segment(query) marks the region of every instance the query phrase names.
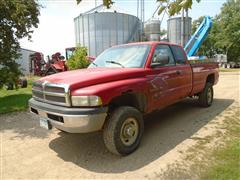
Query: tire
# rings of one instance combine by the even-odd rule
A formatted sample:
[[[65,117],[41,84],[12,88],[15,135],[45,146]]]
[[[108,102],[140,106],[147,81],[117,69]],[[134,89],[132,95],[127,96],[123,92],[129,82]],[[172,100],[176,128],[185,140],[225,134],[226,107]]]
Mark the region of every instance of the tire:
[[[144,123],[142,115],[138,110],[132,107],[127,106],[123,106],[116,109],[112,112],[104,125],[103,137],[104,141],[105,144],[108,150],[114,154],[119,155],[123,155],[121,156],[127,155],[133,152],[137,149],[140,144],[144,129]]]
[[[28,84],[26,79],[22,79],[21,78],[20,83],[21,88],[26,88]]]
[[[9,90],[13,90],[14,88],[14,84],[10,82],[11,83],[7,83],[6,85],[6,89]]]
[[[214,92],[213,89],[212,84],[210,83],[206,83],[205,87],[201,93],[199,95],[199,100],[198,98],[200,106],[204,107],[208,107],[212,105]]]

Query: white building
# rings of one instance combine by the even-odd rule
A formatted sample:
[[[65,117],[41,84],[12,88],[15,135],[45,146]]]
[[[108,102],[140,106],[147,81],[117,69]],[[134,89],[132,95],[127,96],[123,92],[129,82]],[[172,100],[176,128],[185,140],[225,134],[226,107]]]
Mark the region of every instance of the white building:
[[[16,62],[20,65],[20,69],[23,74],[25,75],[29,75],[31,73],[32,67],[31,63],[32,63],[29,57],[31,56],[29,55],[36,53],[36,51],[28,50],[29,49],[20,48],[19,52],[21,55],[17,60],[16,58]]]

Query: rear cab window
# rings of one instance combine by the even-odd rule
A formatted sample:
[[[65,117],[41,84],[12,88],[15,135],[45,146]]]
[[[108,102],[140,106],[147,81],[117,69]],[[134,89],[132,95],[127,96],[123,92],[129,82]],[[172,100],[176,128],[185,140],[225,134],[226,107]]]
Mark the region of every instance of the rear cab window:
[[[177,65],[180,64],[186,64],[187,57],[183,49],[182,48],[182,47],[174,45],[171,45],[171,47],[175,60]]]

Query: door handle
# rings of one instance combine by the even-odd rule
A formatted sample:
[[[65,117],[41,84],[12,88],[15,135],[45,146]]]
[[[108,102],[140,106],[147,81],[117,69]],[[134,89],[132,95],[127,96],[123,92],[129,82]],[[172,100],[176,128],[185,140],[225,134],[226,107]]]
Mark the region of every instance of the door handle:
[[[181,73],[180,69],[179,71],[178,69],[176,72],[177,75],[180,75]]]

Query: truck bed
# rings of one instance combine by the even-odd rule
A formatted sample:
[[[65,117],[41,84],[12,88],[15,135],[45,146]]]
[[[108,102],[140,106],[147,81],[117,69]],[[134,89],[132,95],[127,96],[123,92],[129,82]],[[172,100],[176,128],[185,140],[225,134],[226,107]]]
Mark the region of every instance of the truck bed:
[[[218,64],[213,62],[197,62],[193,63],[190,63],[192,68],[193,74],[193,80],[192,78],[193,84],[193,88],[191,94],[192,95],[194,95],[202,91],[205,85],[205,82],[208,76],[210,75],[211,81],[214,85],[215,84],[218,82],[219,75],[218,74]]]

